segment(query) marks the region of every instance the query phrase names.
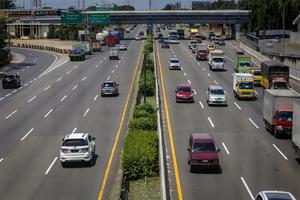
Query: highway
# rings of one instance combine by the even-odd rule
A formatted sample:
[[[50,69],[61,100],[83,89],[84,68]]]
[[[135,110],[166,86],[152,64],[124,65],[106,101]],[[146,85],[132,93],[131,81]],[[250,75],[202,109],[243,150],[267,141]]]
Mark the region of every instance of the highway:
[[[196,61],[195,56],[188,47],[189,40],[180,40],[180,44],[171,44],[171,49],[162,49],[157,40],[158,62],[161,73],[160,81],[166,93],[161,95],[167,100],[164,105],[166,116],[166,123],[167,157],[171,198],[178,199],[182,197],[189,200],[198,199],[253,199],[258,192],[264,190],[282,190],[292,192],[296,198],[300,200],[300,184],[299,165],[295,158],[291,140],[274,138],[270,133],[266,132],[262,118],[263,91],[260,87],[255,89],[257,100],[253,101],[239,101],[234,98],[232,89],[235,55],[235,50],[230,44],[219,48],[224,50],[226,58],[225,66],[227,70],[220,72],[211,72],[206,61]],[[219,154],[222,173],[202,171],[198,173],[190,173],[188,162],[188,140],[191,133],[207,133],[211,133],[214,137],[217,147],[221,149]],[[205,94],[209,85],[220,85],[227,92],[228,107],[208,107]],[[190,84],[195,91],[195,103],[191,104],[183,103],[179,104],[175,102],[175,90],[177,85],[182,83]],[[171,71],[167,68],[171,57],[176,57],[181,61],[182,71]],[[175,156],[176,162],[172,156],[172,152]],[[174,152],[171,148],[173,142]],[[166,30],[163,35],[168,35]],[[179,178],[177,182],[175,177]]]
[[[89,56],[87,60],[82,62],[68,62],[43,76],[38,77],[53,61],[53,56],[35,52],[33,57],[26,55],[25,63],[35,63],[33,71],[23,75],[21,69],[21,78],[24,86],[23,88],[11,95],[6,99],[0,102],[0,124],[1,128],[0,137],[0,195],[2,200],[29,199],[43,200],[63,199],[107,199],[118,168],[121,153],[120,143],[124,138],[124,132],[122,124],[126,124],[127,116],[128,97],[131,93],[130,89],[132,80],[135,75],[136,69],[141,53],[142,41],[127,40],[128,51],[119,52],[121,59],[112,61],[108,60],[108,48]],[[80,164],[72,165],[68,168],[62,168],[59,159],[59,152],[63,137],[67,134],[74,132],[87,132],[96,138],[96,157],[94,166],[90,167]],[[119,97],[105,98],[100,97],[100,84],[107,79],[117,81],[120,93]],[[128,37],[135,37],[141,28],[139,25]],[[24,85],[30,79],[34,80],[29,85]],[[112,150],[115,145],[114,157],[112,157]],[[7,92],[1,89],[1,96]],[[111,157],[113,161],[107,166]],[[117,133],[121,136],[116,140]]]

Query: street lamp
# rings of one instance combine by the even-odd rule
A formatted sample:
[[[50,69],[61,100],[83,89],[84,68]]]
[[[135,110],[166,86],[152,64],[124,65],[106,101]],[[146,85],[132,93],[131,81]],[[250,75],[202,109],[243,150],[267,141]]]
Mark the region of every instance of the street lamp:
[[[283,57],[284,53],[284,41],[285,33],[284,35],[285,27],[285,8],[287,1],[283,0],[282,1],[282,20],[283,18],[282,25],[282,45],[281,54]]]

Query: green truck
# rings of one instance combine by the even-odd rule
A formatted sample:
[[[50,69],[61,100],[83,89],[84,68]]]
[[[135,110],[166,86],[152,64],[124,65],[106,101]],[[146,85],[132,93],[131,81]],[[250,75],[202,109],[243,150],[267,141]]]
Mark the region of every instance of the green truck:
[[[250,73],[252,69],[252,67],[251,60],[249,56],[242,55],[238,55],[236,59],[235,70],[235,72],[240,73]]]

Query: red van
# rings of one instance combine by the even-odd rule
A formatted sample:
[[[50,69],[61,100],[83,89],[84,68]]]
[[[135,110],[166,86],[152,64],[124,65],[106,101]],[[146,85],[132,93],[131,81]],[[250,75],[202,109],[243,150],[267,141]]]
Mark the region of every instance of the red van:
[[[192,172],[197,168],[211,168],[215,169],[219,171],[220,169],[218,153],[220,150],[215,147],[214,140],[212,135],[208,133],[192,133],[189,140],[188,155],[188,163],[190,166],[190,172]]]

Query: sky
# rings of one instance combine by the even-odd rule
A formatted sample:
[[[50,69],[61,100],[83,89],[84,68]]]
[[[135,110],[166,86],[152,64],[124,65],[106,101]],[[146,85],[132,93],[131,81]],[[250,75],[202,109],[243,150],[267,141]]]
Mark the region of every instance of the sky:
[[[149,6],[149,0],[86,0],[87,6],[89,6],[99,4],[103,4],[103,2],[108,3],[115,3],[119,5],[129,4],[133,6],[138,10],[148,10]],[[55,8],[67,8],[70,6],[77,6],[78,4],[78,0],[41,0],[43,6],[46,5]],[[191,8],[191,2],[194,0],[186,0],[182,1],[178,0],[151,0],[152,2],[152,9],[160,9],[164,7],[167,3],[170,3],[181,2],[181,7],[184,8]],[[18,5],[22,6],[24,1],[25,1],[26,8],[30,8],[30,1],[32,0],[17,0],[17,5]]]

